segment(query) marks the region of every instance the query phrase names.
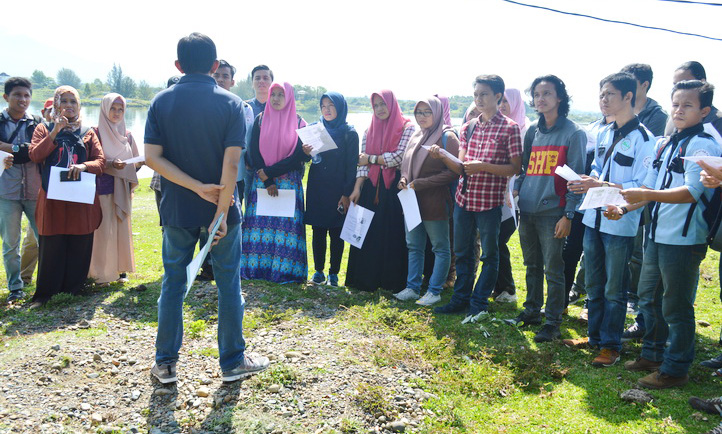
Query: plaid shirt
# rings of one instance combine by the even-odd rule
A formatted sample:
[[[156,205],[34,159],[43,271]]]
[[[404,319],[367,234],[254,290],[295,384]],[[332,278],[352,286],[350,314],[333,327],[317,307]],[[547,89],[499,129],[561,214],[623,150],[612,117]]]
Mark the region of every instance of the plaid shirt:
[[[406,124],[396,151],[383,153],[384,160],[389,168],[394,167],[398,167],[401,165],[402,159],[409,141],[415,130],[415,126],[410,122]],[[357,166],[357,173],[356,177],[368,177],[369,170],[369,166]],[[360,153],[366,153],[366,139],[367,131],[365,131],[362,140]]]
[[[479,120],[469,141],[466,140],[466,131],[470,123],[463,125],[460,135],[461,139],[459,149],[466,150],[465,161],[471,161],[475,160],[498,165],[510,164],[511,158],[520,156],[522,152],[522,146],[520,130],[518,124],[498,112],[490,121],[483,123]],[[486,172],[482,172],[478,174],[465,176],[460,179],[457,189],[455,198],[458,205],[468,211],[477,212],[489,210],[503,204],[508,178],[503,176],[499,176]],[[466,188],[464,193],[464,182],[466,182]]]

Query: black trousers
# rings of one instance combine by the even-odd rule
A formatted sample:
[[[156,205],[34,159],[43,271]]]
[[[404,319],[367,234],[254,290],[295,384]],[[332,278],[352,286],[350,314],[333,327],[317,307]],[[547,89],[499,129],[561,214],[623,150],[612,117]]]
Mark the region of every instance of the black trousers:
[[[87,278],[92,255],[93,241],[93,233],[85,235],[65,235],[39,236],[39,262],[36,291],[32,301],[44,303],[54,295],[63,292],[74,294],[80,294]]]
[[[499,270],[497,280],[495,287],[495,292],[500,293],[507,290],[510,294],[515,294],[515,285],[512,272],[512,267],[510,259],[510,252],[507,244],[513,234],[516,230],[516,226],[514,222],[514,218],[509,218],[501,222],[498,241],[499,261]]]
[[[316,271],[323,272],[325,268],[326,248],[327,233],[330,238],[330,265],[329,274],[339,274],[343,253],[344,243],[340,236],[342,228],[325,228],[312,226],[312,246],[315,268]]]
[[[562,254],[565,267],[564,271],[565,281],[565,306],[568,306],[569,294],[575,279],[577,267],[583,252],[583,241],[585,230],[585,226],[582,221],[584,214],[579,212],[575,212],[572,222],[569,236],[566,238]]]

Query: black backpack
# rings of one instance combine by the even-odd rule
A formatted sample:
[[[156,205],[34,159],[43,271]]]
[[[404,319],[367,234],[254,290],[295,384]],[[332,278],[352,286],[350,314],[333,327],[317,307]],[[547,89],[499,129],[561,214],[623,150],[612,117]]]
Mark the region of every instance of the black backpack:
[[[24,164],[30,162],[29,151],[29,143],[23,143],[19,145],[19,149],[17,152],[13,152],[13,165]],[[10,137],[3,137],[7,120],[4,116],[0,116],[0,140],[6,143],[12,144],[19,132],[20,124],[15,130]],[[26,131],[25,133],[27,138],[32,138],[35,128],[43,122],[42,118],[36,115],[31,115],[33,120],[26,122]]]

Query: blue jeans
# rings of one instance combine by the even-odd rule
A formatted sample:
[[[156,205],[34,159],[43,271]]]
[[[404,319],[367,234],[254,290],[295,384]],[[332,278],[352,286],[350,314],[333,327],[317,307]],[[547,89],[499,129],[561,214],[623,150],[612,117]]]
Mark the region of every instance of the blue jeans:
[[[627,237],[608,234],[586,226],[583,242],[585,267],[585,286],[587,291],[588,309],[588,329],[589,343],[617,351],[621,351],[621,337],[624,327],[626,315],[627,293],[626,282],[627,265],[634,249],[635,237]]]
[[[663,362],[659,371],[670,376],[679,377],[686,375],[694,358],[695,332],[694,304],[699,276],[699,267],[706,254],[707,245],[665,245],[649,240],[644,256],[639,285],[640,309],[644,316],[646,326],[641,355],[645,359]],[[671,344],[665,348],[665,344],[668,339]]]
[[[195,245],[199,238],[201,231],[207,231],[207,228],[184,228],[165,226],[163,233],[163,247],[162,254],[164,269],[161,294],[158,300],[158,329],[156,343],[156,364],[176,363],[183,336],[183,302],[186,284],[186,267],[192,260]],[[220,368],[224,371],[234,369],[243,361],[245,348],[242,329],[245,302],[241,293],[240,278],[240,259],[241,255],[240,224],[228,225],[227,235],[210,251],[218,293],[218,339]]]
[[[38,235],[35,219],[36,200],[9,200],[0,198],[0,237],[2,237],[2,247],[3,259],[8,285],[8,291],[16,290],[24,288],[24,284],[21,278],[21,258],[19,250],[21,235],[21,222],[23,212],[28,219],[31,227],[37,239]]]
[[[431,243],[434,256],[434,266],[429,282],[428,291],[435,295],[440,294],[448,273],[451,259],[448,220],[425,220],[412,230],[406,232],[406,241],[409,252],[408,261],[407,287],[419,293],[422,285],[422,275],[424,268],[425,251],[427,234]]]
[[[545,311],[546,320],[547,324],[559,326],[561,324],[565,301],[564,286],[564,263],[562,255],[565,238],[554,238],[555,228],[561,216],[554,216],[527,214],[521,214],[519,230],[520,241],[526,270],[527,297],[523,305],[525,315],[529,316],[538,317],[544,301],[544,279],[546,275],[547,287],[547,297]]]
[[[474,315],[487,310],[489,304],[488,299],[494,288],[497,280],[499,263],[498,240],[500,227],[501,211],[501,206],[486,211],[478,212],[467,211],[455,204],[454,213],[454,249],[456,257],[456,279],[453,296],[449,304],[470,305],[469,314]],[[483,264],[481,273],[475,285],[474,260],[473,250],[477,228],[480,236],[481,250],[480,262]]]

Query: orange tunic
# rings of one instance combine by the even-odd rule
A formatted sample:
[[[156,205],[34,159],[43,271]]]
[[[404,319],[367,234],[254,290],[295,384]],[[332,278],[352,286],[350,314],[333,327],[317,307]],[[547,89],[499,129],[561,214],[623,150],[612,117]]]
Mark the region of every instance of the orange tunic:
[[[86,235],[94,232],[100,226],[102,215],[97,193],[93,205],[47,199],[45,190],[41,187],[39,191],[35,216],[39,235],[47,236],[64,234],[69,235]],[[29,149],[29,156],[34,163],[42,163],[58,145],[50,137],[47,127],[42,124],[36,127]],[[83,139],[87,151],[88,159],[81,163],[87,165],[87,172],[98,176],[102,174],[105,163],[105,159],[100,141],[94,131],[90,129]]]

